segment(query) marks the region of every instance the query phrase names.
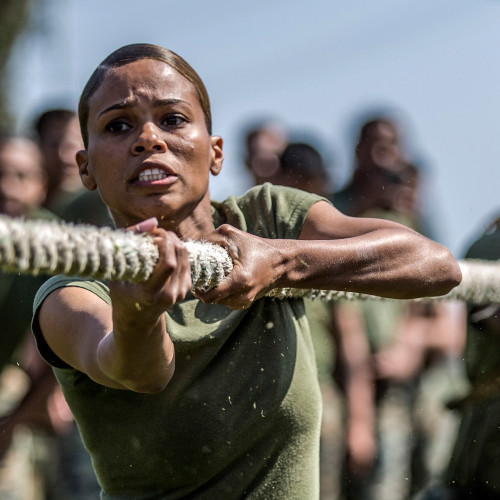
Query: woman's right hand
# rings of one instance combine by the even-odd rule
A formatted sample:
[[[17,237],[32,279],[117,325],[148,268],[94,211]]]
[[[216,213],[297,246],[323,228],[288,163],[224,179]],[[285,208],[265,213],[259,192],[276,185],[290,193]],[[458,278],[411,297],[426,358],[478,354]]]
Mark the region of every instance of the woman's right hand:
[[[143,320],[149,317],[157,317],[177,302],[185,298],[186,294],[191,290],[192,283],[191,278],[191,270],[186,247],[176,234],[159,228],[157,218],[150,218],[126,229],[135,233],[146,233],[152,235],[159,252],[159,259],[151,275],[147,281],[140,283],[130,283],[114,281],[110,283],[110,293],[113,305],[113,310],[120,315],[139,317]]]
[[[187,249],[175,233],[158,228],[158,223],[155,217],[144,221],[127,229],[136,233],[146,233],[151,235],[159,250],[159,258],[153,272],[147,281],[139,283],[114,282],[110,283],[110,295],[112,303],[112,333],[101,340],[98,350],[97,359],[102,370],[106,375],[126,388],[138,392],[155,393],[164,389],[174,373],[175,349],[166,328],[165,311],[184,298],[191,289],[191,272]]]

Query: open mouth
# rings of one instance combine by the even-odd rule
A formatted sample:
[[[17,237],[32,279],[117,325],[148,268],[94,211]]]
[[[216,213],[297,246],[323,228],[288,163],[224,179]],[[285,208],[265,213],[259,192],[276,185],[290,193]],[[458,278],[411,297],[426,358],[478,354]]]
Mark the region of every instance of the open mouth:
[[[164,179],[170,176],[170,174],[163,170],[158,168],[152,168],[150,169],[146,169],[140,173],[138,177],[138,181],[156,181]]]

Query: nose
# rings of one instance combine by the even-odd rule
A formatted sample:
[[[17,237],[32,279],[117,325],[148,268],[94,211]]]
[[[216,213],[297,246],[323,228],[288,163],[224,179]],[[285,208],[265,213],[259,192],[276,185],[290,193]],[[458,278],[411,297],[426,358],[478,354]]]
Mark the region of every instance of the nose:
[[[167,146],[164,140],[160,136],[160,132],[155,125],[151,123],[147,123],[142,128],[136,139],[132,145],[132,154],[138,154],[146,151],[151,152],[164,152],[167,150]]]

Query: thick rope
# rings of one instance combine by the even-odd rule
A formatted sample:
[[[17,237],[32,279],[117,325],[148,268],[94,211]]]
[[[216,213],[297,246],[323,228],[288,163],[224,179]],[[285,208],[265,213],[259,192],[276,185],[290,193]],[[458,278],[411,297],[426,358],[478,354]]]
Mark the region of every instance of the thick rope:
[[[110,280],[137,282],[145,281],[151,274],[158,259],[158,249],[150,235],[135,234],[128,231],[84,225],[76,225],[49,221],[14,219],[0,215],[0,270],[36,275],[41,274],[79,276]],[[208,289],[217,285],[232,270],[232,262],[227,252],[219,246],[198,241],[185,241],[190,261],[193,289]]]
[[[0,215],[0,270],[35,275],[40,274],[77,276],[101,279],[137,282],[145,281],[151,274],[158,259],[158,250],[151,236],[124,231],[87,225],[76,225],[50,221],[15,219]],[[463,276],[462,283],[446,295],[438,297],[428,297],[420,300],[462,300],[477,304],[484,303],[500,303],[500,261],[486,261],[466,259],[459,262]],[[231,272],[233,264],[226,250],[219,246],[199,241],[186,241],[191,269],[193,289],[209,289],[215,287]],[[287,288],[271,290],[267,295],[279,299],[301,297],[333,301],[342,299],[349,300],[385,299],[379,297],[352,292]]]

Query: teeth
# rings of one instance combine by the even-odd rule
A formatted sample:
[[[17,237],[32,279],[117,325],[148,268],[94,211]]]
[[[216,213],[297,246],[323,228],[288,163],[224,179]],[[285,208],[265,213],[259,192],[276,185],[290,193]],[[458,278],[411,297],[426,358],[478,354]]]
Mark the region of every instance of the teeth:
[[[165,171],[157,168],[152,168],[154,169],[147,169],[143,171],[139,174],[138,180],[141,181],[154,181],[161,180],[169,176]]]

